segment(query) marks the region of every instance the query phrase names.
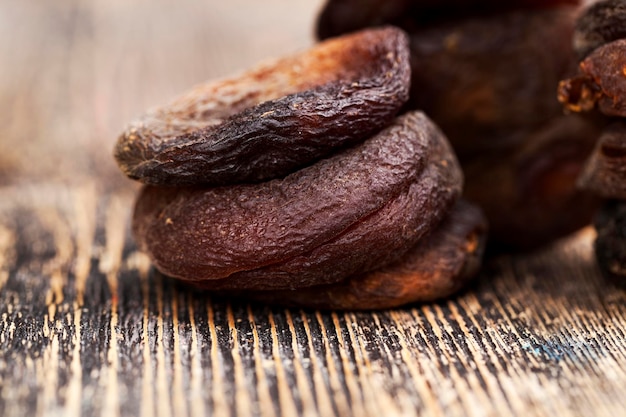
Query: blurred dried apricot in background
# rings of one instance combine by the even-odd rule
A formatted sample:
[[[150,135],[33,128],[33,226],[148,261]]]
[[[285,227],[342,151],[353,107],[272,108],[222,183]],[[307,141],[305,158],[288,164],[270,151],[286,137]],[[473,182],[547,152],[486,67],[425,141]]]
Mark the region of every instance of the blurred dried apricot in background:
[[[581,192],[575,185],[583,166],[594,145],[594,139],[599,133],[598,129],[581,117],[561,116],[548,123],[543,129],[538,129],[524,144],[509,151],[503,150],[495,151],[464,163],[464,173],[466,178],[464,195],[471,201],[478,202],[489,220],[489,227],[502,250],[514,248],[528,249],[552,240],[588,223],[598,206],[598,199],[593,195]]]
[[[459,17],[494,14],[510,10],[529,8],[548,8],[558,5],[574,5],[579,4],[581,0],[511,0],[507,1],[497,0],[329,0],[322,11],[318,20],[317,31],[318,37],[325,39],[368,27],[390,24],[409,29],[417,23],[423,25]]]
[[[149,113],[129,126],[117,143],[114,154],[122,170],[130,177],[152,185],[185,185],[204,184],[217,185],[259,181],[283,176],[297,168],[311,163],[337,149],[360,142],[390,123],[407,99],[410,73],[407,36],[396,27],[367,31],[327,41],[298,54],[263,64],[237,77],[202,84],[169,104]]]
[[[578,1],[539,2],[535,1],[498,2],[490,1],[370,1],[351,16],[348,10],[356,10],[357,1],[330,0],[318,20],[318,33],[321,37],[367,25],[396,24],[410,34],[412,78],[410,108],[422,109],[440,126],[452,143],[466,173],[466,198],[485,208],[490,225],[490,243],[513,248],[533,248],[576,230],[589,223],[597,203],[576,188],[576,178],[598,134],[598,125],[595,119],[563,117],[562,108],[554,97],[559,80],[575,71],[576,62],[571,44],[576,17],[580,10]],[[533,168],[533,173],[524,172],[526,168]]]
[[[609,0],[607,1],[599,1],[587,8],[577,21],[576,27],[573,40],[574,48],[579,59],[582,60],[596,49],[605,44],[620,39],[626,38],[626,3],[622,0]]]

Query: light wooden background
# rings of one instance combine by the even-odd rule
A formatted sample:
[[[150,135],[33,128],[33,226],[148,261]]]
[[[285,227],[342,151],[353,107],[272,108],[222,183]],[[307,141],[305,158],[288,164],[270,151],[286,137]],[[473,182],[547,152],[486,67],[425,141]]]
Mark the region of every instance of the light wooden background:
[[[591,255],[592,231],[587,230],[539,253],[500,258],[486,268],[476,285],[457,297],[440,303],[374,313],[332,313],[283,309],[218,300],[190,291],[155,272],[129,239],[128,220],[136,186],[119,174],[111,158],[112,144],[125,123],[145,110],[206,79],[223,76],[261,60],[312,44],[313,22],[321,4],[319,0],[134,0],[0,0],[0,416],[177,416],[194,415],[237,416],[369,416],[433,415],[438,416],[626,416],[626,292],[601,278]]]

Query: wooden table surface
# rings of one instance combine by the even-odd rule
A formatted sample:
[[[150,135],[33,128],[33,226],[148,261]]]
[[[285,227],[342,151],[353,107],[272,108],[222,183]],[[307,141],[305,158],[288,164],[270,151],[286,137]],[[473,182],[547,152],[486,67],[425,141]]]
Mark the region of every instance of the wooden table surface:
[[[295,50],[313,43],[313,22],[321,4],[319,0],[169,0],[21,0],[0,0],[0,345],[0,416],[192,416],[263,416],[388,416],[413,415],[626,416],[626,293],[600,277],[592,256],[593,231],[586,230],[539,253],[502,257],[487,266],[472,289],[444,302],[373,313],[315,312],[227,302],[192,292],[155,272],[131,241],[128,220],[137,186],[120,175],[111,157],[113,143],[124,125],[147,108],[163,102],[200,81],[226,75],[263,59]]]

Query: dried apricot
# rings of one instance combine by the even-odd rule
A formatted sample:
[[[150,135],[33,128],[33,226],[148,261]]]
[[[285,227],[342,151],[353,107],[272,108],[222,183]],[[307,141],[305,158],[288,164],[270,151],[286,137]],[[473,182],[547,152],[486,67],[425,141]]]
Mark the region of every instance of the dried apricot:
[[[561,5],[575,5],[581,3],[581,0],[510,0],[506,1],[498,0],[329,0],[324,7],[318,19],[317,29],[319,37],[323,39],[366,28],[378,26],[382,24],[392,24],[403,28],[409,31],[417,25],[430,25],[438,22],[471,16],[479,16],[492,15],[516,9],[534,9],[549,8]]]
[[[626,38],[626,5],[623,0],[605,0],[591,4],[577,20],[576,28],[573,39],[574,48],[577,53],[580,60],[583,59],[596,49],[605,44],[616,40]]]
[[[619,120],[615,122],[606,128],[602,134],[579,180],[580,187],[589,190],[605,198],[626,200],[626,121]]]
[[[461,200],[439,227],[419,242],[397,261],[374,271],[355,274],[338,283],[292,290],[244,292],[235,293],[239,296],[285,305],[323,309],[348,309],[355,310],[391,308],[413,302],[428,302],[448,296],[462,288],[478,271],[481,263],[486,233],[486,221],[480,210]]]
[[[594,224],[597,231],[597,237],[594,245],[596,257],[599,266],[603,274],[607,277],[622,285],[626,284],[626,202],[622,200],[609,200],[595,217]]]
[[[241,289],[299,288],[339,281],[355,273],[373,269],[397,259],[439,224],[461,192],[462,176],[454,155],[441,132],[422,113],[411,113],[397,119],[392,125],[365,142],[279,179],[256,184],[243,184],[224,187],[179,189],[159,187],[145,187],[138,200],[134,217],[134,234],[142,249],[150,254],[156,266],[168,275],[192,282],[204,288],[222,289],[226,288]]]
[[[422,110],[440,126],[452,144],[466,174],[464,198],[484,208],[490,224],[490,244],[509,249],[528,249],[539,246],[589,223],[598,202],[576,188],[576,179],[603,123],[595,118],[565,117],[554,93],[561,79],[575,72],[576,61],[572,40],[581,1],[516,1],[502,2],[486,0],[399,0],[383,1],[329,0],[318,22],[318,33],[321,38],[368,26],[394,24],[408,31],[410,39],[412,75],[408,107]]]
[[[360,142],[390,123],[407,99],[410,73],[407,36],[397,28],[382,28],[346,36],[324,42],[304,52],[261,65],[237,77],[201,85],[166,106],[151,112],[129,126],[119,139],[115,149],[115,156],[121,169],[130,177],[152,185],[219,185],[258,181],[281,177],[330,153],[334,150]]]
[[[571,111],[577,112],[593,110],[596,106],[600,112],[608,116],[626,117],[626,39],[620,39],[599,47],[580,63],[580,75],[563,81],[559,85],[558,97],[560,102]]]

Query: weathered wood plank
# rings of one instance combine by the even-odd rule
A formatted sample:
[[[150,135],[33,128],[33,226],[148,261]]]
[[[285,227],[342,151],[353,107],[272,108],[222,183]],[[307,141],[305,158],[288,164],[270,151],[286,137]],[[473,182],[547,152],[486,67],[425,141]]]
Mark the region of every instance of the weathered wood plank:
[[[365,313],[334,313],[287,310],[215,300],[193,292],[151,270],[145,258],[136,252],[128,234],[127,219],[132,197],[119,195],[101,197],[95,205],[78,206],[53,198],[48,205],[34,207],[29,199],[8,195],[5,189],[2,197],[18,202],[10,209],[3,208],[1,219],[13,219],[15,224],[2,227],[17,237],[15,263],[2,263],[10,275],[0,294],[0,344],[2,348],[2,393],[0,400],[3,414],[57,412],[111,415],[183,415],[210,410],[219,415],[278,415],[282,414],[347,415],[410,415],[424,413],[439,415],[531,414],[612,415],[624,410],[626,303],[624,292],[603,280],[596,271],[590,252],[591,232],[585,232],[541,254],[499,259],[474,288],[450,301],[387,312]],[[78,241],[93,235],[90,274],[82,285],[77,270],[67,262],[84,252]],[[88,219],[99,219],[91,226],[79,225]],[[71,195],[71,189],[58,190],[57,195]],[[77,213],[86,206],[97,213]],[[7,192],[23,195],[18,189]]]

